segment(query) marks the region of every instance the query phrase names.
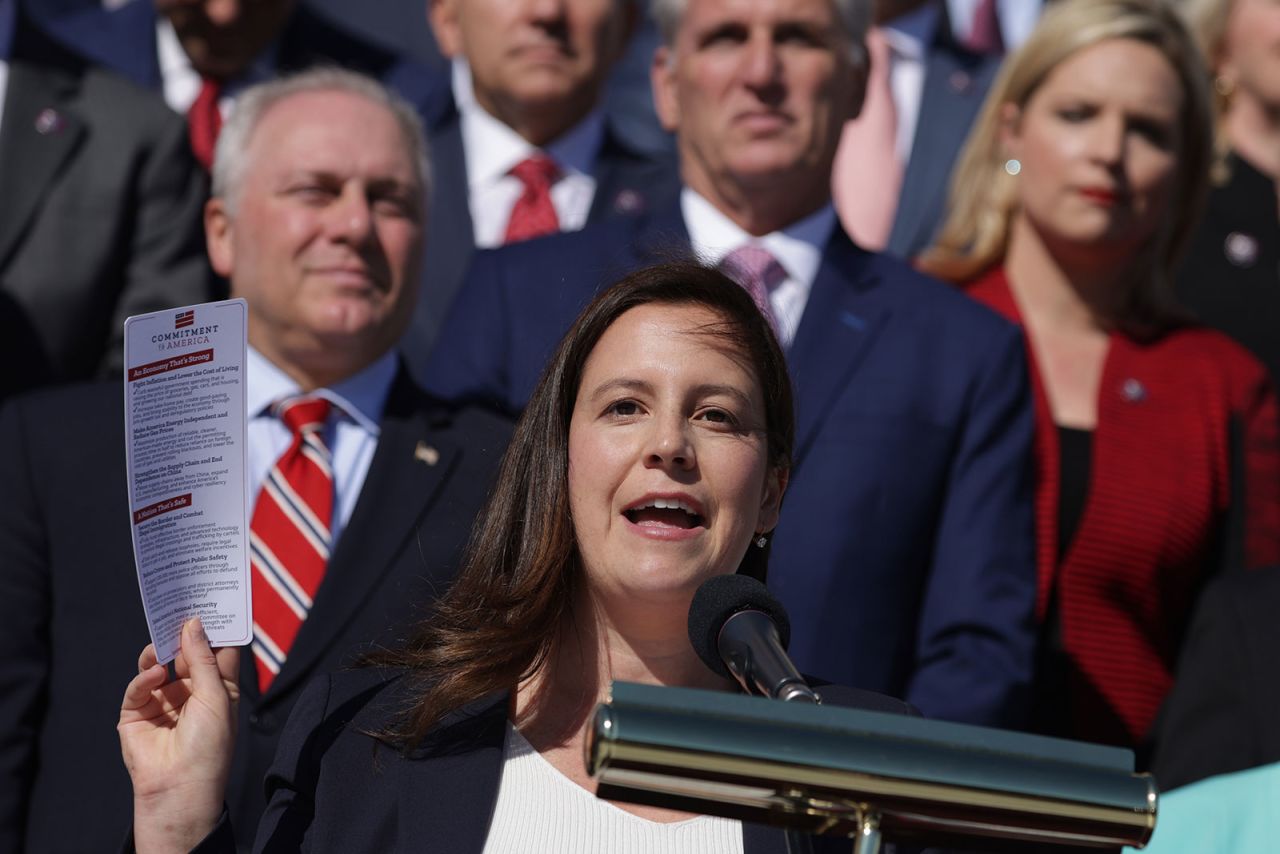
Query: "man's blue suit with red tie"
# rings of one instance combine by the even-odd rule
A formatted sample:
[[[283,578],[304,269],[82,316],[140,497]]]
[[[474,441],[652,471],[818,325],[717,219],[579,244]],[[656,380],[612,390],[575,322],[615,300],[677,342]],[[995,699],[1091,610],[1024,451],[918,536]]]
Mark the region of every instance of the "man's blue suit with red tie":
[[[985,308],[889,256],[867,253],[837,229],[828,243],[789,355],[799,418],[794,465],[772,551],[768,583],[792,615],[791,652],[801,668],[853,686],[905,698],[928,716],[989,725],[1017,725],[1024,719],[1033,658],[1035,582],[1031,482],[1032,409],[1023,346],[1018,330]],[[430,390],[444,397],[487,399],[515,412],[524,406],[549,355],[582,307],[603,287],[630,270],[689,252],[689,236],[677,205],[671,205],[652,216],[608,221],[579,231],[478,254],[440,337],[426,376]]]

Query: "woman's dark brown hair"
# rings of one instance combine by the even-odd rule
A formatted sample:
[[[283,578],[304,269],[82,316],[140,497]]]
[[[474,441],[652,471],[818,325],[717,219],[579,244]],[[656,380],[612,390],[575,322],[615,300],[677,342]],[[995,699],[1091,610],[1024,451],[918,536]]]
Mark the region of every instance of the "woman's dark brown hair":
[[[583,311],[558,346],[520,420],[502,462],[492,496],[476,524],[461,573],[407,648],[377,662],[409,668],[416,682],[415,703],[395,737],[411,746],[419,742],[444,714],[495,691],[512,688],[544,667],[582,581],[568,494],[568,444],[570,423],[585,364],[605,330],[631,308],[649,304],[701,306],[721,318],[698,332],[721,338],[752,369],[762,388],[766,417],[768,463],[775,469],[789,470],[794,438],[792,394],[784,357],[770,326],[748,295],[720,272],[690,261],[676,261],[636,270],[597,296]],[[750,548],[739,571],[764,579],[768,549]]]

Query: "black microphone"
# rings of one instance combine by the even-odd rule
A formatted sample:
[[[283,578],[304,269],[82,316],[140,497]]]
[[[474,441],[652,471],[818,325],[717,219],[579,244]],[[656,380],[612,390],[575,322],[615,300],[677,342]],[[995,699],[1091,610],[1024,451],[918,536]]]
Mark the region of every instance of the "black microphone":
[[[744,575],[730,574],[710,578],[700,586],[692,600],[689,616],[689,634],[692,645],[703,662],[716,673],[736,679],[746,692],[786,701],[820,703],[820,698],[807,684],[785,652],[790,636],[789,619],[781,605],[759,581]]]

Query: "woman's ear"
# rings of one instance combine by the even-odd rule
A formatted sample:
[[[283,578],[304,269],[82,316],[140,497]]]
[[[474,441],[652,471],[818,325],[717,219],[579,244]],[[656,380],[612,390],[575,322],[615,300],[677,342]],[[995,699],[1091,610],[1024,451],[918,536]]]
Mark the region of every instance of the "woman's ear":
[[[1021,147],[1021,120],[1022,110],[1017,104],[1006,102],[1000,106],[997,132],[1001,155],[1012,158],[1018,158]]]
[[[765,482],[760,510],[757,521],[756,530],[762,533],[767,533],[775,528],[779,519],[781,502],[789,479],[789,469],[779,467],[770,469]]]

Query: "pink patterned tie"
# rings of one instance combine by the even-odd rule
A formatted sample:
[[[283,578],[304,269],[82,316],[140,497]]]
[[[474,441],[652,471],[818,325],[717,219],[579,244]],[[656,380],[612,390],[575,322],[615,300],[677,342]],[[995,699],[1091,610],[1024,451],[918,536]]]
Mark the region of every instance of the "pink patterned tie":
[[[254,510],[250,532],[255,655],[260,689],[264,694],[284,662],[295,637],[307,615],[323,577],[332,546],[331,525],[334,495],[331,454],[320,435],[332,408],[327,399],[304,397],[285,401],[272,408],[292,433],[292,442],[269,473],[263,485]]]
[[[872,250],[882,250],[887,245],[897,208],[903,173],[903,166],[897,153],[897,115],[890,85],[890,47],[879,30],[873,27],[866,35],[871,64],[862,111],[857,118],[845,124],[833,167],[833,200],[842,225],[858,244]]]
[[[965,46],[972,52],[982,54],[1000,54],[1004,52],[1004,47],[998,20],[995,0],[980,0],[972,19],[968,36],[965,40]]]
[[[745,289],[777,333],[778,327],[777,321],[772,309],[769,293],[787,277],[786,271],[771,253],[762,247],[751,244],[744,244],[726,255],[719,265],[723,272]]]

